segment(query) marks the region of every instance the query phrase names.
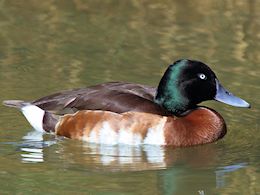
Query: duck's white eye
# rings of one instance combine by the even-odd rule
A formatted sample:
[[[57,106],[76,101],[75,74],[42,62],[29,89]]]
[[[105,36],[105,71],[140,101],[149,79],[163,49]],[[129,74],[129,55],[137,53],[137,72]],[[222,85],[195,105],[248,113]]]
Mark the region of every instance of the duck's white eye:
[[[207,78],[205,74],[201,73],[197,75],[199,76],[198,77],[203,80],[206,80]]]

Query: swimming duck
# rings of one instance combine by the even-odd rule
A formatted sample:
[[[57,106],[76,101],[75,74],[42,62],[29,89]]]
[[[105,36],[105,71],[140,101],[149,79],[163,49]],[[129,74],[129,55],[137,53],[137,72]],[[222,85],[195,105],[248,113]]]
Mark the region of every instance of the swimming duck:
[[[19,108],[25,116],[34,129],[41,131],[52,132],[58,135],[64,136],[69,138],[104,144],[129,144],[133,145],[144,144],[169,145],[179,147],[210,143],[222,138],[226,133],[226,125],[224,120],[219,113],[212,109],[206,107],[198,106],[199,103],[208,100],[214,100],[238,107],[250,107],[249,103],[235,96],[229,92],[221,85],[214,72],[205,64],[199,61],[186,59],[182,59],[175,62],[169,66],[161,79],[157,88],[139,84],[119,82],[111,82],[97,85],[86,88],[77,89],[56,93],[30,102],[17,100],[5,100],[3,105]]]

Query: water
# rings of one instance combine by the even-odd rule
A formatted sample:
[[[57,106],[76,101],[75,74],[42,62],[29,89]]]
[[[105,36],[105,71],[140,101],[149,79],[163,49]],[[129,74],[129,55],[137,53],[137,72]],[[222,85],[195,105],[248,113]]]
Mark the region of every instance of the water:
[[[221,140],[215,143],[196,147],[175,149],[152,146],[133,147],[125,146],[116,147],[95,145],[34,132],[20,113],[16,110],[1,106],[0,119],[0,194],[73,194],[207,194],[260,194],[260,142],[259,124],[260,102],[259,78],[260,70],[259,46],[260,32],[260,1],[223,1],[154,1],[83,1],[79,0],[69,1],[44,1],[28,0],[11,1],[1,0],[0,5],[0,100],[9,99],[20,99],[31,100],[60,90],[90,85],[115,80],[135,82],[156,86],[167,65],[180,58],[198,59],[210,65],[224,86],[237,95],[245,99],[252,104],[252,110],[240,109],[213,102],[203,103],[217,110],[225,119],[228,126],[228,134]]]

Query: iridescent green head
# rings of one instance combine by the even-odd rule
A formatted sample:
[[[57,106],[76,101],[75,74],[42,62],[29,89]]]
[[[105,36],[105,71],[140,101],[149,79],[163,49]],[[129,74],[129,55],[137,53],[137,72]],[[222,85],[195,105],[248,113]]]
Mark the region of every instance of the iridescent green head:
[[[233,95],[221,86],[214,72],[205,64],[201,62],[187,59],[183,59],[177,61],[170,65],[164,74],[161,80],[157,89],[157,93],[155,98],[155,102],[164,108],[168,111],[176,115],[180,115],[185,112],[196,107],[200,102],[208,100],[215,100],[231,105],[239,107],[251,107],[248,103],[241,99]]]

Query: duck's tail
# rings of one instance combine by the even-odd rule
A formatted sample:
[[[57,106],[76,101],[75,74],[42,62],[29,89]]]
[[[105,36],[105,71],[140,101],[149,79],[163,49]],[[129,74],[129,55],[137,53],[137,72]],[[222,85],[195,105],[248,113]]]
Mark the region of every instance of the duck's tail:
[[[6,106],[10,107],[14,107],[20,109],[23,114],[27,120],[30,124],[35,130],[43,132],[47,131],[48,132],[55,131],[55,127],[58,121],[58,116],[55,115],[49,112],[44,110],[37,106],[32,104],[32,103],[20,100],[6,100],[2,103]]]
[[[19,109],[25,106],[30,104],[30,103],[25,101],[19,100],[5,100],[4,102],[3,100],[3,105],[10,107],[18,108]]]

